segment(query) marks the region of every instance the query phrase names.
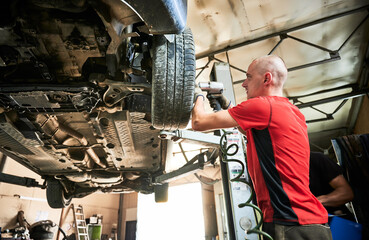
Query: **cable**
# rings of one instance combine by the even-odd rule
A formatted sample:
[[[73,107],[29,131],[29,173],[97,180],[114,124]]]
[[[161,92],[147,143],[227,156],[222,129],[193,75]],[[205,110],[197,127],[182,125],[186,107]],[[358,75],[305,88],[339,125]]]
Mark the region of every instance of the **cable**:
[[[225,163],[234,162],[241,164],[242,169],[238,175],[230,180],[230,182],[241,182],[249,186],[252,191],[251,192],[250,196],[247,201],[238,205],[239,208],[247,207],[251,207],[255,211],[259,212],[261,220],[258,224],[257,217],[256,220],[257,223],[255,227],[245,230],[245,234],[256,234],[261,235],[265,237],[270,240],[274,239],[268,234],[260,229],[261,225],[263,222],[263,216],[262,212],[259,207],[251,203],[252,198],[254,195],[254,191],[251,183],[246,181],[246,178],[242,179],[241,177],[245,170],[245,164],[241,161],[237,159],[228,159],[228,157],[234,156],[239,150],[239,146],[235,143],[233,143],[228,146],[227,135],[233,134],[233,132],[229,132],[222,130],[224,132],[220,140],[220,150],[222,154],[221,160]],[[233,153],[232,151],[233,148]]]

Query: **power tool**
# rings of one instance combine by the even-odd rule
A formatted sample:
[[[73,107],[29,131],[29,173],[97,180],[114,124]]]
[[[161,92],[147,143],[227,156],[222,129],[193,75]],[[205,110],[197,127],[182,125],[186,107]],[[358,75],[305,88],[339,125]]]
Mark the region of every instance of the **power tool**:
[[[210,106],[216,111],[218,111],[222,109],[220,101],[224,88],[223,83],[210,81],[211,82],[199,82],[198,85],[201,90],[207,92],[207,97],[210,103]]]

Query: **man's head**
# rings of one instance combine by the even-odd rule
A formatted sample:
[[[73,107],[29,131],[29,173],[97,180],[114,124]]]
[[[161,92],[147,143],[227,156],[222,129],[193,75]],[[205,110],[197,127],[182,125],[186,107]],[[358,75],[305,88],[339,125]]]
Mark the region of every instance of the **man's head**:
[[[272,55],[268,55],[255,59],[249,66],[247,72],[247,77],[242,85],[246,90],[248,99],[260,96],[283,96],[283,85],[287,78],[287,69],[284,62],[280,57]]]

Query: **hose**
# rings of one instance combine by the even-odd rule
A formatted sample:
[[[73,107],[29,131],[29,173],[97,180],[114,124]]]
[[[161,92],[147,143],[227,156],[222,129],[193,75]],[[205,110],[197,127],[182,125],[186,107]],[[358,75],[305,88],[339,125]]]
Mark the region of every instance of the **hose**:
[[[233,143],[228,146],[227,135],[233,134],[233,132],[228,132],[222,129],[223,133],[220,140],[220,149],[222,156],[221,160],[225,163],[234,162],[241,164],[242,169],[236,177],[230,179],[230,182],[241,182],[249,186],[250,189],[252,190],[250,196],[247,201],[238,205],[239,208],[247,207],[251,207],[253,210],[258,212],[260,216],[260,221],[259,223],[256,217],[256,223],[257,223],[255,227],[249,229],[245,229],[245,234],[256,234],[261,235],[270,240],[274,239],[268,234],[260,229],[263,222],[263,216],[262,212],[259,207],[250,202],[255,194],[254,192],[252,184],[245,179],[247,178],[241,178],[245,170],[245,165],[242,161],[233,158],[229,159],[227,158],[237,154],[239,150],[239,146],[235,143]],[[247,239],[247,237],[244,238]]]

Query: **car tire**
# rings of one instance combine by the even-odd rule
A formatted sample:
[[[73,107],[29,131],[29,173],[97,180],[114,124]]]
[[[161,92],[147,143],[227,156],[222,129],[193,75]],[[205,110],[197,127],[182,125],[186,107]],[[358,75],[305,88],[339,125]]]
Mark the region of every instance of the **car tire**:
[[[190,29],[186,28],[181,34],[175,35],[172,42],[168,41],[165,36],[160,35],[154,36],[153,41],[152,98],[151,114],[153,126],[157,129],[166,130],[171,130],[182,129],[187,126],[189,121],[193,103],[193,98],[195,86],[195,48],[192,33]]]
[[[48,203],[51,208],[63,208],[69,205],[71,201],[71,198],[66,197],[64,188],[63,187],[59,181],[57,180],[51,179],[53,180],[48,180],[47,183],[46,194]]]
[[[34,232],[30,234],[31,239],[36,240],[52,240],[54,236],[54,233],[53,232],[45,231],[37,231],[39,232]]]
[[[168,200],[168,187],[169,187],[168,183],[164,183],[160,185],[155,185],[154,187],[155,201],[156,203],[160,203],[167,202]]]

